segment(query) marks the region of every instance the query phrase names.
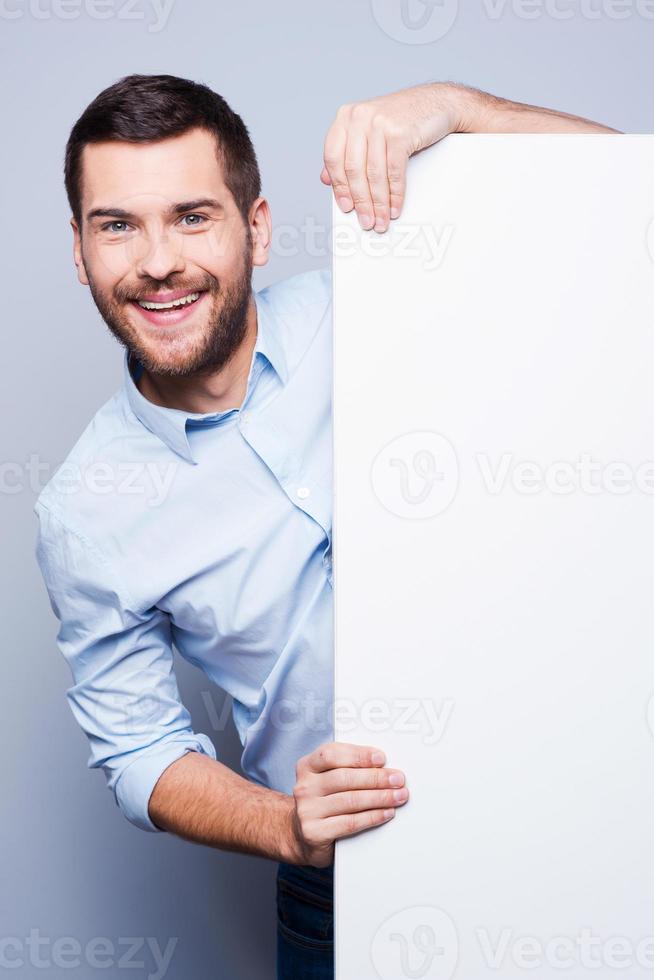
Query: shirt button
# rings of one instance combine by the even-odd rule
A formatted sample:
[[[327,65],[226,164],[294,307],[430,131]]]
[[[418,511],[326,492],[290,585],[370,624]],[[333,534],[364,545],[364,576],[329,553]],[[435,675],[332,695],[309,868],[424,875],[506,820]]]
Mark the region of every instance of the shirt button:
[[[243,411],[240,413],[242,424],[246,424],[250,421],[251,417],[250,413],[247,411]]]
[[[297,489],[297,497],[301,499],[305,499],[309,497],[310,493],[310,489],[304,486]]]

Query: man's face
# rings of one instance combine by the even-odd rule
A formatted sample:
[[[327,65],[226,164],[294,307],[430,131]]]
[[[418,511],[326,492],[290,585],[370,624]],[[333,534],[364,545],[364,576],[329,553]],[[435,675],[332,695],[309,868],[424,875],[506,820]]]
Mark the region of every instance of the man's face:
[[[221,369],[245,336],[251,292],[252,266],[266,262],[265,227],[269,222],[269,211],[260,197],[253,205],[251,223],[246,224],[224,182],[213,135],[198,128],[179,136],[145,144],[111,141],[84,146],[82,157],[82,235],[74,220],[75,256],[80,281],[89,286],[96,305],[111,331],[153,374],[179,377]]]

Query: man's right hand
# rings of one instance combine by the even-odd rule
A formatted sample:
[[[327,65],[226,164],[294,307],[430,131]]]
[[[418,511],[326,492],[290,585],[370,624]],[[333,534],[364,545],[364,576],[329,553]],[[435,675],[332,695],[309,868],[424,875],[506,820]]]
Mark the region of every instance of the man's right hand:
[[[396,807],[404,804],[408,798],[404,775],[400,770],[385,768],[385,756],[381,750],[368,746],[333,742],[325,743],[298,761],[296,768],[296,782],[293,793],[295,803],[292,822],[297,854],[297,863],[320,867],[327,866],[333,862],[335,840],[386,823],[394,817]]]

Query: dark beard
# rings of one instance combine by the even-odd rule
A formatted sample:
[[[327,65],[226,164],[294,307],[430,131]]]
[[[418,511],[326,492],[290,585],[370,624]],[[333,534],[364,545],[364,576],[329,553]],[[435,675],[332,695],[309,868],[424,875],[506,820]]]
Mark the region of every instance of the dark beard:
[[[247,331],[247,316],[251,294],[252,246],[248,235],[248,245],[244,253],[241,273],[235,281],[226,288],[221,288],[216,279],[208,274],[181,282],[172,277],[161,281],[141,278],[137,287],[130,292],[118,288],[111,299],[106,299],[95,286],[87,270],[90,291],[97,308],[110,331],[122,346],[126,348],[132,357],[138,359],[148,373],[166,377],[187,377],[193,375],[205,375],[217,372],[228,362],[243,341]],[[123,313],[123,304],[139,294],[144,295],[183,287],[191,291],[207,291],[209,295],[204,301],[214,306],[220,296],[222,301],[198,346],[175,364],[161,360],[142,344],[138,335]]]

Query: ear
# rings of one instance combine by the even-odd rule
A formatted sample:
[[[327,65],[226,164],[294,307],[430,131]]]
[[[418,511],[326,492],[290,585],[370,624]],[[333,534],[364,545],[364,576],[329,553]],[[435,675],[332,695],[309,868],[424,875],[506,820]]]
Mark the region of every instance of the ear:
[[[249,228],[252,238],[253,249],[252,260],[253,266],[264,266],[268,261],[272,232],[272,223],[270,209],[267,201],[260,197],[255,200],[250,210]]]
[[[86,271],[82,254],[81,232],[74,216],[70,221],[74,236],[73,251],[74,262],[77,268],[78,279],[81,284],[85,285],[89,285],[89,280]]]

